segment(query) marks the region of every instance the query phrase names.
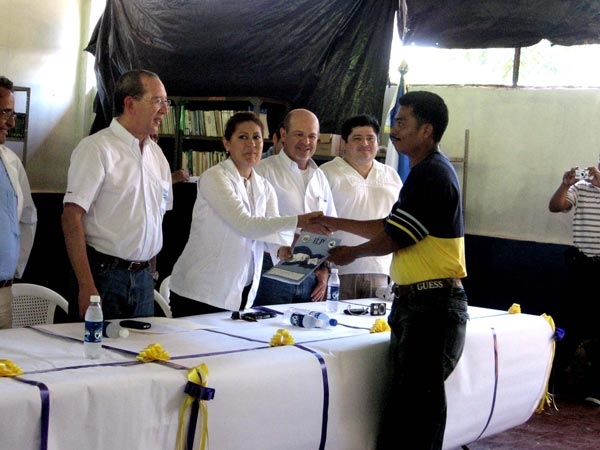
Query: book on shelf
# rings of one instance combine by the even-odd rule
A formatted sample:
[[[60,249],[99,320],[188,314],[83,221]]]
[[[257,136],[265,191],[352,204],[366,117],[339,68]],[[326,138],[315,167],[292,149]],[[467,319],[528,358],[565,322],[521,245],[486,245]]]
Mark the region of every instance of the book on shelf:
[[[205,131],[204,135],[210,137],[215,137],[219,136],[217,129],[216,117],[214,111],[204,111],[203,113],[204,121],[204,125]]]
[[[260,119],[263,124],[264,131],[263,136],[265,138],[270,138],[270,134],[267,117],[267,111],[265,110],[261,110],[259,116]]]
[[[337,246],[342,241],[340,239],[318,234],[306,232],[301,232],[292,249],[292,258],[280,261],[273,267],[262,275],[266,277],[287,283],[294,284],[299,284],[305,280],[309,275],[327,259],[329,255],[328,250]]]
[[[164,116],[159,129],[159,135],[171,135],[175,134],[176,127],[175,112],[175,108],[169,108],[168,113]]]
[[[191,176],[198,176],[206,170],[223,161],[226,159],[226,153],[222,151],[201,151],[189,150],[182,153],[182,167],[188,169]]]
[[[200,110],[184,110],[184,127],[183,134],[187,136],[200,136],[205,135],[204,116],[204,111]]]

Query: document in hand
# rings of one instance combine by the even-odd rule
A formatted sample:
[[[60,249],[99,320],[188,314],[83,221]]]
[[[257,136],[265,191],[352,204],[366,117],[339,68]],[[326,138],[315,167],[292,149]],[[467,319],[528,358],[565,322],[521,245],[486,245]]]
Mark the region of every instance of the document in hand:
[[[264,276],[287,283],[294,284],[299,284],[328,258],[328,250],[338,245],[342,240],[323,235],[305,232],[302,232],[298,238],[292,250],[292,258],[280,261],[277,265],[264,273]]]

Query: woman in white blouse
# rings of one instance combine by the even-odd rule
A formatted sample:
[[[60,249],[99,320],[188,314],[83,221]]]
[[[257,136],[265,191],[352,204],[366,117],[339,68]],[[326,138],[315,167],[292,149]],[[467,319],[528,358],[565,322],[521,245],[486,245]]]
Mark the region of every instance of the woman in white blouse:
[[[170,283],[170,299],[173,316],[177,317],[229,310],[242,310],[252,305],[259,283],[265,242],[272,246],[268,249],[277,253],[277,247],[291,245],[296,228],[306,228],[312,218],[323,214],[315,212],[298,216],[279,217],[276,194],[269,182],[255,172],[253,168],[261,159],[263,147],[263,125],[258,116],[251,112],[239,112],[229,119],[224,132],[223,143],[229,157],[223,162],[209,169],[201,175],[198,181],[197,198],[194,206],[190,233],[187,244],[174,266]]]

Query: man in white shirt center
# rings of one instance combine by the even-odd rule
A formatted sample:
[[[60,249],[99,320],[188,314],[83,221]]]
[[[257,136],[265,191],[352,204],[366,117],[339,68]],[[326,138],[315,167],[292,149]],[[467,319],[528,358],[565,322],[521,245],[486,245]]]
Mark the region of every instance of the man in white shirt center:
[[[341,149],[342,157],[338,157],[320,166],[329,182],[339,217],[361,220],[377,219],[386,216],[397,199],[402,186],[402,182],[397,172],[391,167],[375,160],[378,150],[380,126],[376,118],[364,114],[351,117],[342,124]],[[375,297],[377,288],[387,286],[391,259],[391,254],[382,256],[359,258],[347,265],[338,267],[340,278],[340,299],[369,298]],[[343,245],[356,246],[368,240],[351,233],[336,231],[333,236],[342,239]]]
[[[289,112],[285,118],[281,132],[283,143],[283,152],[263,160],[255,167],[256,172],[268,180],[276,190],[280,216],[304,214],[313,211],[321,211],[328,216],[337,216],[330,187],[324,174],[317,166],[312,157],[316,151],[319,135],[319,121],[315,114],[305,109],[296,109]],[[325,299],[329,270],[326,266],[321,266],[303,282],[299,285],[289,284],[262,276],[254,305],[265,305],[321,301]],[[265,257],[263,263],[263,273],[271,267],[276,256],[271,254],[271,258]]]

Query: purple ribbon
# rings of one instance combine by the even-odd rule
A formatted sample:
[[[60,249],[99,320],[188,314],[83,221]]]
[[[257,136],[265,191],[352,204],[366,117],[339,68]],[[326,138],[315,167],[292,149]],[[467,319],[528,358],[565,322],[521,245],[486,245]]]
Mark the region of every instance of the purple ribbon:
[[[40,392],[41,404],[41,427],[40,446],[40,450],[47,450],[48,446],[49,417],[50,413],[50,395],[48,387],[43,383],[18,377],[12,378],[23,383],[38,387]]]
[[[491,328],[493,339],[494,361],[494,385],[492,403],[487,421],[480,434],[475,440],[476,441],[480,439],[488,427],[491,421],[494,411],[497,397],[497,393],[499,377],[499,368],[498,347],[497,336],[495,330],[495,328]]]

